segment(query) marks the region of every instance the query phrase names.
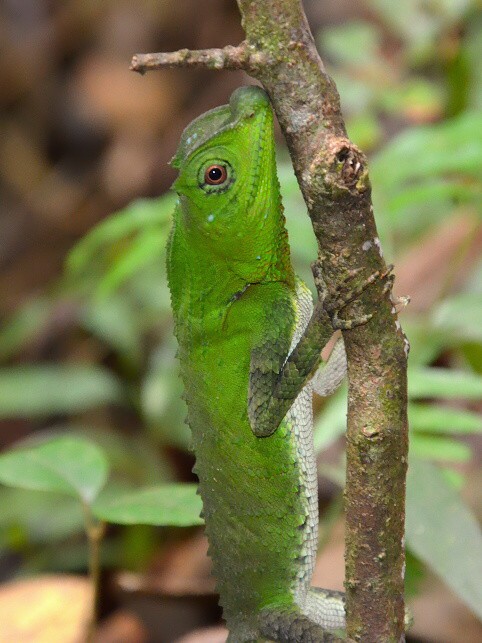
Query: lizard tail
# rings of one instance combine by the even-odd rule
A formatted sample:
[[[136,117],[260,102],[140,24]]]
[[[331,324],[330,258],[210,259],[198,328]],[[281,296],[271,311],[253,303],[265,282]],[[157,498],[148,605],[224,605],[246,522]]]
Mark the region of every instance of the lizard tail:
[[[302,608],[303,613],[311,620],[324,628],[331,631],[345,629],[346,625],[345,608],[345,596],[344,592],[311,587],[307,593],[303,601]]]
[[[263,609],[260,614],[259,625],[260,634],[271,641],[275,641],[279,643],[329,643],[338,640],[334,634],[325,630],[323,626],[313,620],[296,604],[291,605],[273,606]]]

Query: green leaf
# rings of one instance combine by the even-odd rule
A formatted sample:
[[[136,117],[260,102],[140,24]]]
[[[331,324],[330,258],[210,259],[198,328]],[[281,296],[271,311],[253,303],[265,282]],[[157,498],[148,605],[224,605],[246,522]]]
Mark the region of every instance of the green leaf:
[[[201,498],[196,494],[197,484],[166,484],[158,486],[142,489],[122,495],[114,500],[98,501],[93,508],[94,515],[99,519],[118,524],[146,524],[160,526],[189,526],[203,524],[200,514],[202,507]]]
[[[79,497],[84,503],[91,504],[104,485],[108,474],[108,463],[102,451],[94,444],[84,439],[69,437],[61,437],[34,446],[15,449],[0,455],[0,482],[9,486],[27,489],[60,492]]]
[[[148,228],[137,236],[123,252],[119,254],[108,269],[98,285],[97,291],[99,296],[104,297],[114,291],[124,282],[130,277],[150,263],[156,260],[161,262],[166,244],[168,233],[167,228]]]
[[[347,392],[346,385],[342,385],[338,391],[327,401],[319,417],[315,420],[314,437],[315,451],[318,452],[326,448],[336,440],[339,436],[344,434],[346,427],[347,403]]]
[[[374,148],[379,143],[382,136],[382,130],[376,118],[371,114],[367,112],[347,119],[346,125],[349,136],[353,142],[364,150],[368,151]]]
[[[450,485],[436,466],[413,457],[410,460],[407,482],[407,508],[406,531],[407,544],[416,556],[422,560],[441,577],[444,581],[478,616],[482,618],[482,534],[476,519],[457,493]]]
[[[359,67],[371,65],[375,59],[376,60],[381,41],[381,34],[379,29],[371,23],[359,20],[350,22],[340,25],[328,27],[322,30],[319,40],[321,48],[333,59],[342,64]],[[357,56],[353,56],[353,51],[357,52]],[[347,48],[347,43],[351,44]]]
[[[411,368],[426,366],[434,362],[442,350],[448,345],[450,345],[450,338],[444,333],[433,328],[433,326],[420,318],[420,316],[409,316],[403,320],[403,329],[410,342],[410,355],[409,357]]]
[[[481,198],[481,186],[477,184],[447,181],[445,178],[437,179],[429,178],[419,185],[410,184],[409,188],[394,192],[392,196],[387,200],[387,207],[394,217],[401,217],[407,210],[407,208],[419,208],[426,205],[430,207],[439,204],[443,205],[445,201],[453,205],[454,202],[458,203],[471,202]]]
[[[410,403],[408,409],[409,424],[412,430],[436,433],[477,433],[482,431],[482,418],[480,414],[462,409],[457,409],[433,405],[414,403]]]
[[[482,342],[482,298],[480,293],[476,292],[460,294],[449,299],[445,299],[433,312],[433,323],[435,327],[455,338],[467,341]]]
[[[395,12],[392,0],[369,0],[369,8],[376,13],[379,20],[386,23],[394,33],[398,34],[411,48],[414,53],[421,49],[425,50],[430,44],[435,45],[438,36],[443,28],[454,27],[457,22],[462,19],[465,13],[469,10],[472,0],[438,0],[434,3],[428,3],[421,0],[399,3]]]
[[[450,465],[447,467],[442,467],[441,465],[440,471],[446,480],[449,485],[456,490],[461,490],[464,486],[466,482],[466,476],[462,473],[450,467]]]
[[[417,368],[409,368],[408,381],[409,396],[413,399],[421,398],[440,397],[450,399],[480,400],[482,397],[482,376],[472,373],[450,369],[436,368]]]
[[[84,516],[81,505],[76,497],[59,493],[49,492],[39,493],[35,491],[19,488],[8,488],[0,485],[0,534],[4,534],[8,546],[15,549],[22,548],[26,545],[57,543],[75,534],[84,533]]]
[[[413,77],[396,84],[390,90],[380,94],[380,103],[381,107],[390,112],[398,113],[403,112],[409,113],[411,112],[435,115],[440,113],[443,103],[443,95],[441,90],[436,84],[421,77]]]
[[[0,369],[0,418],[40,418],[55,414],[78,412],[104,404],[122,401],[122,389],[120,383],[108,370],[95,366],[78,365],[74,366],[70,365],[48,365],[18,366]]]
[[[110,246],[139,232],[155,226],[168,224],[177,197],[172,193],[168,193],[159,199],[144,199],[133,202],[122,210],[113,214],[90,231],[71,251],[67,260],[67,268],[70,273],[76,273],[89,268],[92,261],[103,255],[101,251],[105,250],[106,246]]]
[[[117,351],[126,360],[137,365],[140,361],[142,354],[140,321],[138,307],[132,304],[127,297],[117,297],[113,296],[108,298],[97,298],[93,301],[87,302],[82,311],[80,322],[87,329]]]
[[[469,446],[461,442],[440,436],[426,435],[415,433],[410,436],[410,451],[419,458],[449,462],[467,462],[472,456],[472,452]]]
[[[0,330],[0,358],[2,361],[8,359],[24,348],[26,344],[41,333],[51,313],[53,307],[49,302],[44,299],[39,298],[30,301],[16,312],[3,326]]]
[[[415,127],[405,130],[379,153],[372,164],[371,172],[374,186],[378,181],[388,193],[393,187],[406,183],[412,189],[410,181],[454,172],[455,176],[466,174],[479,181],[482,161],[482,137],[474,136],[474,132],[480,132],[482,125],[482,114],[475,112],[466,112],[455,118],[433,125]],[[450,148],[450,154],[444,153]]]
[[[405,590],[406,597],[415,597],[420,593],[422,584],[425,574],[426,567],[414,556],[410,550],[406,550]]]
[[[474,111],[465,112],[457,117],[437,124],[410,128],[391,141],[373,160],[371,166],[371,177],[373,185],[373,200],[375,210],[385,214],[385,219],[391,223],[390,230],[396,229],[414,237],[415,233],[425,230],[453,212],[455,199],[469,202],[474,212],[480,212],[481,195],[480,169],[482,162],[482,137],[473,134],[482,129],[482,116]],[[444,152],[449,149],[450,155]]]

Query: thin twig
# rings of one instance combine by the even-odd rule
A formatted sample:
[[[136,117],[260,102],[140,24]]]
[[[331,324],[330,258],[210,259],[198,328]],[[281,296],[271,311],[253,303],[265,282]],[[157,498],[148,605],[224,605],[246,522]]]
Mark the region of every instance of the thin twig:
[[[221,49],[217,48],[197,50],[182,49],[174,52],[162,53],[135,54],[131,61],[130,70],[143,74],[148,71],[155,70],[165,67],[179,67],[206,68],[215,70],[224,69],[234,70],[243,69],[250,72],[261,65],[267,65],[269,61],[267,56],[251,49],[244,42],[238,46],[227,46]]]

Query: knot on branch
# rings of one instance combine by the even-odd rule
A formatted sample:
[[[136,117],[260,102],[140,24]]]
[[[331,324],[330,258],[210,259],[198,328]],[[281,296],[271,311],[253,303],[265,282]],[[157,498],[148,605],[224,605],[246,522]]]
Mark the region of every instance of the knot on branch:
[[[358,149],[348,145],[343,145],[343,147],[337,152],[335,157],[337,165],[340,171],[340,175],[344,183],[349,187],[354,186],[362,175],[365,165],[365,159],[363,154]]]
[[[360,194],[366,192],[370,187],[369,182],[366,156],[348,139],[343,137],[325,139],[322,150],[315,157],[310,167],[310,172],[323,178],[324,189],[330,192],[342,190]]]

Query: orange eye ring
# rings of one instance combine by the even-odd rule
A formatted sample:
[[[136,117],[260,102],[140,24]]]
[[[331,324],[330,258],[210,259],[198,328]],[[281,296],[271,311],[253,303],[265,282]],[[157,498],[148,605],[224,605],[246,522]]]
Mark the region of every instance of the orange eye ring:
[[[205,172],[204,179],[206,184],[213,185],[221,185],[226,181],[227,177],[227,170],[225,166],[217,164],[215,164],[208,167]]]

